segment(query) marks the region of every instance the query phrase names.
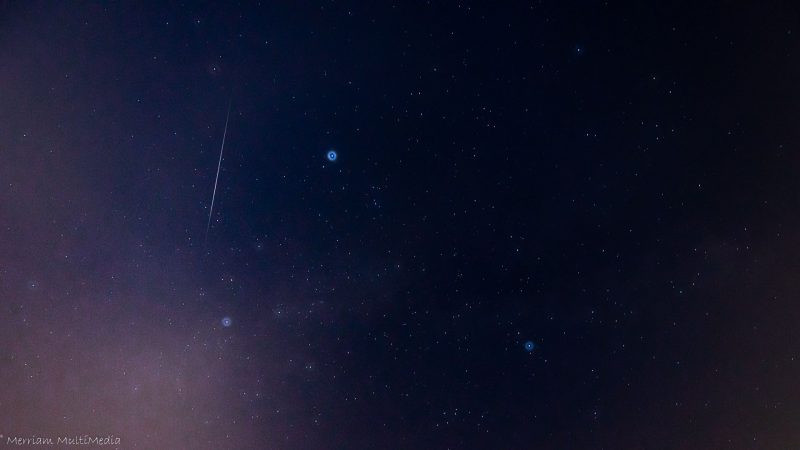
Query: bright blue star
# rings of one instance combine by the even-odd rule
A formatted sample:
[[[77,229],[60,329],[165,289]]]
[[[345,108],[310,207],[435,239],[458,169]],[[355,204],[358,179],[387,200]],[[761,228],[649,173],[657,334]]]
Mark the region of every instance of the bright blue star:
[[[336,160],[338,156],[336,151],[332,150],[329,150],[327,154],[327,159],[332,162]]]
[[[524,343],[524,347],[526,351],[531,352],[535,349],[535,345],[532,341],[528,341]]]
[[[222,318],[221,323],[223,326],[224,327],[230,327],[232,324],[232,320],[231,318],[226,316],[227,317]]]

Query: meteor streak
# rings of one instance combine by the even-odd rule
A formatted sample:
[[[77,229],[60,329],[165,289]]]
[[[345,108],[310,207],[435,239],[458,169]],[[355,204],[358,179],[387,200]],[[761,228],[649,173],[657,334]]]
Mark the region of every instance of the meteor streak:
[[[208,234],[212,217],[215,198],[219,177],[225,142],[227,131],[230,112],[231,106],[231,102],[229,102],[229,107],[227,113],[222,142],[221,147],[216,174],[211,203],[210,207],[205,236],[205,240],[207,241]]]

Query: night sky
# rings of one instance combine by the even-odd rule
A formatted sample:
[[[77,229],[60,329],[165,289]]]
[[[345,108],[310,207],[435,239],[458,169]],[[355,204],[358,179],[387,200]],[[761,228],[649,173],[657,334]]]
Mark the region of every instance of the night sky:
[[[800,7],[789,2],[616,1],[452,2],[63,2],[0,2],[0,448],[14,438],[115,435],[125,449],[800,449]],[[213,193],[224,133],[218,187]]]

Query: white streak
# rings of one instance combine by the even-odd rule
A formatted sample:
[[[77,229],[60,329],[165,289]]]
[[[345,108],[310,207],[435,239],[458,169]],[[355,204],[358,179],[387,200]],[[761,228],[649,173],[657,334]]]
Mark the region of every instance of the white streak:
[[[207,240],[210,224],[212,217],[215,198],[219,177],[225,142],[227,131],[231,105],[229,101],[229,106],[227,114],[226,119],[223,136],[221,147],[216,174],[214,186],[210,208],[205,236],[206,241]]]

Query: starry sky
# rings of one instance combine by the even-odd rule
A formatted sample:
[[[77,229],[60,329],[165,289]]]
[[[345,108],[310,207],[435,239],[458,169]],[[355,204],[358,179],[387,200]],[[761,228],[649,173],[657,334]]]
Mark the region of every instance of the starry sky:
[[[800,231],[800,25],[800,8],[790,2],[677,1],[339,2],[1,2],[0,15],[0,448],[8,437],[117,436],[125,449],[800,449]],[[213,211],[210,207],[224,133],[225,141]]]

